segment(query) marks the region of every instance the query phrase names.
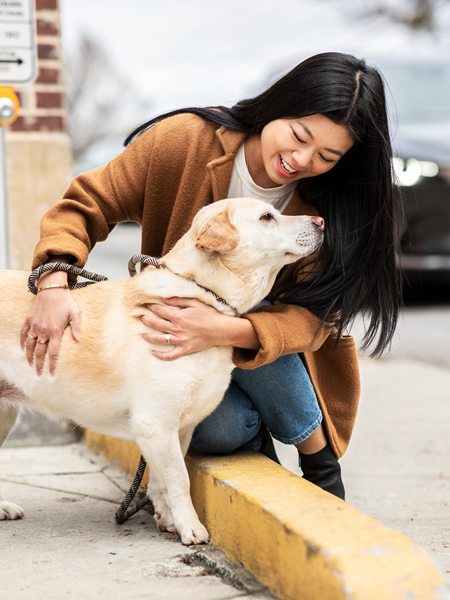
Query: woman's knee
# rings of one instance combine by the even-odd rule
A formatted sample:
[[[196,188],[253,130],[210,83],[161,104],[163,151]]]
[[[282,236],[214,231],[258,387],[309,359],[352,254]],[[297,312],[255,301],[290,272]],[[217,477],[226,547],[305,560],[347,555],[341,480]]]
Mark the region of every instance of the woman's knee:
[[[232,428],[228,427],[223,424],[218,423],[217,426],[210,426],[210,424],[203,422],[198,425],[194,432],[191,444],[198,450],[205,453],[214,454],[227,454],[245,445],[254,438],[258,431],[260,423],[259,417],[248,423],[236,420]]]
[[[257,434],[260,423],[260,418],[247,396],[233,381],[224,399],[217,409],[196,427],[192,439],[192,444],[198,451],[214,454],[226,454],[246,445]]]

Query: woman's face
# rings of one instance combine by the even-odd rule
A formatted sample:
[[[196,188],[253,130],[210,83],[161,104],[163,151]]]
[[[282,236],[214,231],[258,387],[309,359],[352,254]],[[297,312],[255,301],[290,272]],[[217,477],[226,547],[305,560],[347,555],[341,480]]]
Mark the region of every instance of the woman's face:
[[[292,181],[319,175],[331,170],[353,145],[354,141],[347,127],[336,124],[322,114],[315,115],[293,119],[278,119],[267,124],[263,129],[260,136],[249,139],[245,146],[247,164],[251,175],[256,184],[265,188],[277,187]]]

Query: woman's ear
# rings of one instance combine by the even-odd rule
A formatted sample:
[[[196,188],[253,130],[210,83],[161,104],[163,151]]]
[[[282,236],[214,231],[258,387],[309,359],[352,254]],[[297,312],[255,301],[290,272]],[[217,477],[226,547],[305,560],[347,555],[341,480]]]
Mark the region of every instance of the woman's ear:
[[[204,252],[227,252],[235,249],[238,244],[240,239],[240,235],[238,230],[232,222],[230,212],[230,207],[227,207],[224,211],[218,214],[208,221],[202,228],[196,239],[196,248]]]

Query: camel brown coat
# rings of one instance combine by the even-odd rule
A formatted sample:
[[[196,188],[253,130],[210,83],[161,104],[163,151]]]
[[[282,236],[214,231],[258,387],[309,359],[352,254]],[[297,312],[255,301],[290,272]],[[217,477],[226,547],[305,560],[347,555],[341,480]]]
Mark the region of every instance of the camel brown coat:
[[[97,242],[105,240],[116,224],[125,221],[135,221],[142,225],[142,253],[153,256],[163,256],[189,228],[196,213],[205,205],[227,197],[236,152],[245,140],[245,134],[209,123],[195,115],[183,114],[162,121],[139,137],[121,154],[106,165],[75,178],[61,201],[51,208],[42,218],[41,239],[36,248],[32,269],[45,262],[50,255],[72,254],[78,267],[85,266],[89,253]],[[273,361],[282,354],[302,353],[319,400],[329,441],[338,458],[343,454],[349,442],[356,414],[360,390],[357,356],[353,337],[343,337],[331,354],[336,341],[326,328],[319,329],[320,320],[304,308],[279,303],[243,316],[252,322],[261,345],[259,352],[235,348],[234,361],[239,368],[253,369]],[[295,195],[283,213],[292,215],[315,214],[314,209]],[[283,274],[283,280],[295,278],[295,267]]]

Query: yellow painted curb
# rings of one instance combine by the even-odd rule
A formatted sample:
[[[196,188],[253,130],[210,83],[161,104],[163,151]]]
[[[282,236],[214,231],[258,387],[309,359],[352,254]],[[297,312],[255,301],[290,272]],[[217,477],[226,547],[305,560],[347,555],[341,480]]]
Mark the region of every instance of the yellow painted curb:
[[[227,456],[206,456],[191,449],[186,459],[191,481],[191,494],[199,517],[211,534],[211,541],[232,559],[242,564],[276,595],[283,600],[434,600],[447,598],[442,576],[424,550],[415,546],[411,540],[295,475],[264,457],[249,450],[242,450]],[[140,456],[137,446],[88,432],[85,441],[93,449],[102,452],[124,470],[134,472]]]

